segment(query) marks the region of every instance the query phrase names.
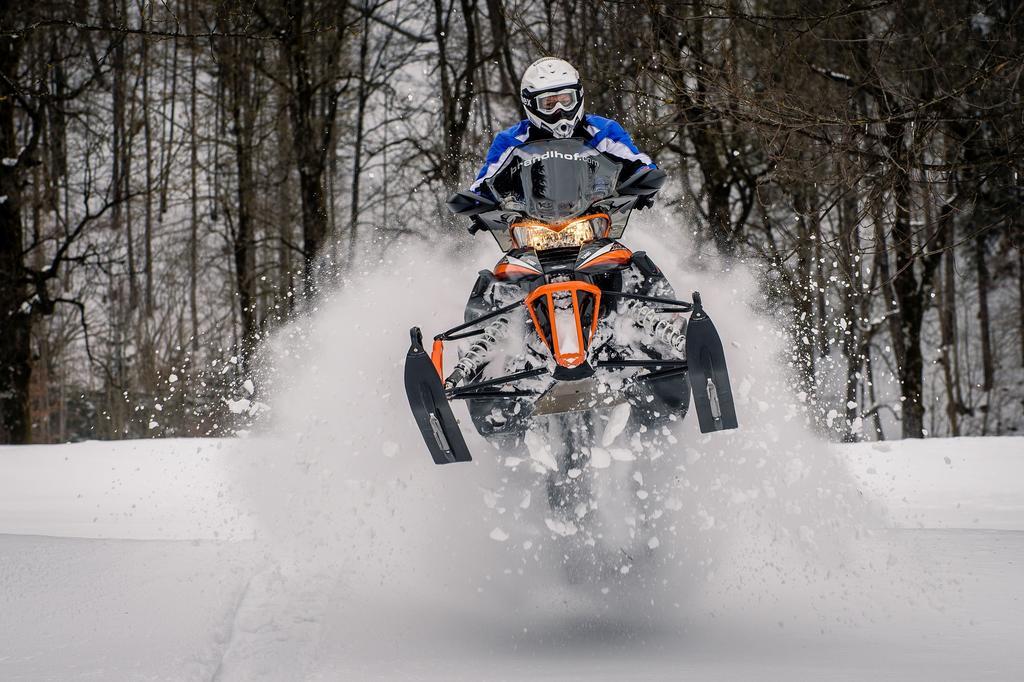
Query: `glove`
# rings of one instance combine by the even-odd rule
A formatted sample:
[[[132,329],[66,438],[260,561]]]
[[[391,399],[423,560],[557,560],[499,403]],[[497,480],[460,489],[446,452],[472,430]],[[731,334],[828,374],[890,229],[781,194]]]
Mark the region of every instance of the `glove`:
[[[638,197],[634,205],[634,209],[641,210],[653,207],[655,200],[655,194],[651,194],[644,196],[638,196]]]

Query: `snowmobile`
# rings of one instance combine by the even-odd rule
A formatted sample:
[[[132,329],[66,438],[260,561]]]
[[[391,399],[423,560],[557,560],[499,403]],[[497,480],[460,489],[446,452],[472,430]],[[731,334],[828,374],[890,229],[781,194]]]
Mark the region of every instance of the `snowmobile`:
[[[636,202],[657,192],[666,180],[663,170],[646,168],[622,180],[622,165],[577,138],[536,141],[513,149],[500,169],[486,182],[492,198],[468,190],[455,193],[446,203],[453,214],[473,218],[471,232],[488,231],[504,253],[494,269],[481,271],[466,305],[463,322],[435,336],[429,353],[424,346],[421,330],[413,326],[405,367],[405,384],[410,407],[435,464],[471,461],[471,456],[450,401],[466,400],[473,425],[481,435],[502,447],[520,441],[533,423],[546,418],[561,419],[562,427],[553,438],[564,438],[568,452],[585,450],[592,435],[585,418],[594,412],[629,402],[631,419],[649,429],[686,416],[691,399],[703,433],[737,428],[737,419],[722,342],[696,291],[690,301],[678,300],[666,278],[645,252],[630,250],[620,241]],[[445,343],[473,339],[449,372],[445,372]]]

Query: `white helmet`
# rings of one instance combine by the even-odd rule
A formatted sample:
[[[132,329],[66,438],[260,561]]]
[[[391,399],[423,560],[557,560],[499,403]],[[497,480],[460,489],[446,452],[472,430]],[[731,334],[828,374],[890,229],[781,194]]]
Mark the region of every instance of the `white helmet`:
[[[527,116],[531,123],[552,133],[555,138],[565,138],[570,137],[583,116],[583,95],[582,86],[577,70],[566,61],[552,57],[546,57],[536,61],[526,69],[521,82],[521,97]]]

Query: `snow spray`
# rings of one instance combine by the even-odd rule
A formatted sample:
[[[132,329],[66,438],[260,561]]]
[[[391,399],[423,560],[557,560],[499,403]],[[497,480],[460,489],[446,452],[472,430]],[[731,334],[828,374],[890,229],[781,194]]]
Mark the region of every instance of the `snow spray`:
[[[491,265],[501,254],[484,238],[450,256],[423,244],[390,248],[374,258],[360,258],[343,288],[276,335],[264,353],[279,378],[272,388],[272,435],[241,441],[235,479],[275,570],[321,592],[319,619],[344,635],[347,651],[371,657],[411,641],[459,655],[563,641],[619,642],[697,627],[727,599],[745,605],[769,602],[780,584],[814,580],[843,566],[847,542],[875,520],[831,447],[810,435],[782,361],[785,338],[777,322],[754,312],[758,286],[750,269],[698,254],[695,241],[666,210],[636,217],[623,241],[636,250],[646,249],[684,300],[698,289],[725,342],[741,424],[738,431],[701,435],[693,418],[671,428],[660,451],[625,454],[600,442],[591,458],[601,470],[593,473],[605,496],[603,514],[622,513],[623,556],[585,580],[570,581],[565,569],[572,532],[547,510],[542,473],[522,450],[501,453],[474,434],[463,406],[455,406],[475,459],[470,465],[434,466],[407,409],[402,370],[410,326],[420,325],[428,336],[458,321],[477,270]]]

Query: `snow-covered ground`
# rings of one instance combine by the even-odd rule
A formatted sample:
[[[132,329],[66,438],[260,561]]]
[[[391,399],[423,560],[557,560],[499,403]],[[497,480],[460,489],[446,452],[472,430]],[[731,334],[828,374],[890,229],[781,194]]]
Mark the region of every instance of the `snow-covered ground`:
[[[735,302],[758,300],[753,277],[737,268],[714,267],[706,272],[666,257],[658,243],[638,232],[635,246],[649,249],[680,293],[702,288],[706,307],[726,341],[741,427],[739,431],[701,436],[691,418],[664,435],[662,446],[644,449],[623,435],[592,456],[583,476],[591,477],[594,495],[579,524],[603,523],[599,553],[571,519],[553,517],[546,504],[544,452],[498,452],[468,433],[474,464],[435,467],[409,414],[400,372],[412,323],[429,334],[458,319],[475,270],[497,259],[493,247],[452,258],[389,251],[380,273],[358,273],[360,281],[280,333],[267,356],[279,382],[258,387],[271,405],[274,426],[268,436],[231,440],[166,440],[0,448],[0,680],[410,680],[679,680],[1022,680],[1024,670],[1024,439],[972,439],[829,446],[808,434],[788,376],[773,360],[785,356],[776,323]],[[669,223],[659,244],[678,243],[683,235]]]
[[[0,679],[646,679],[1023,679],[1024,673],[1024,439],[1003,438],[850,445],[839,448],[865,495],[877,495],[889,509],[890,527],[854,539],[848,566],[828,573],[750,566],[748,557],[689,582],[688,593],[675,594],[680,606],[646,608],[643,585],[623,585],[632,606],[611,612],[549,571],[511,589],[493,570],[507,559],[508,545],[488,537],[486,522],[469,523],[479,538],[454,537],[467,525],[455,518],[447,528],[443,499],[429,513],[437,544],[473,549],[473,554],[451,555],[448,575],[423,574],[439,563],[396,569],[391,524],[404,516],[382,517],[360,543],[344,546],[340,571],[309,572],[287,567],[253,538],[254,521],[239,511],[232,492],[238,463],[259,441],[166,440],[0,448]]]

